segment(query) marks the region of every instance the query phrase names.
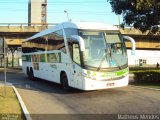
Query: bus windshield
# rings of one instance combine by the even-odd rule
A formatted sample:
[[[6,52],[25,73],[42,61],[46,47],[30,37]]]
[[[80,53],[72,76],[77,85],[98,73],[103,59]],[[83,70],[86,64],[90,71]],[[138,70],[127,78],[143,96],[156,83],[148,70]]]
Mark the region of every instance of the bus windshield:
[[[85,51],[83,54],[83,62],[85,66],[92,67],[99,69],[103,69],[110,68],[119,67],[123,66],[127,64],[127,57],[125,45],[122,38],[119,32],[98,31],[81,30],[79,30],[79,35],[84,39],[85,45]]]

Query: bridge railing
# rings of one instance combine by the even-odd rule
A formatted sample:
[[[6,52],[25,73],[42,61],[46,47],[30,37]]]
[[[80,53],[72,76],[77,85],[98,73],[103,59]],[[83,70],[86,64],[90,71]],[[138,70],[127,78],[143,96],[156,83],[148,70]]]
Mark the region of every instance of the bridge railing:
[[[14,32],[39,32],[52,26],[56,25],[56,23],[49,23],[45,24],[39,23],[30,23],[32,24],[26,23],[0,23],[0,32],[3,33],[9,32],[7,33]]]
[[[47,24],[43,23],[0,23],[0,26],[53,26],[58,24],[56,23],[45,23]]]

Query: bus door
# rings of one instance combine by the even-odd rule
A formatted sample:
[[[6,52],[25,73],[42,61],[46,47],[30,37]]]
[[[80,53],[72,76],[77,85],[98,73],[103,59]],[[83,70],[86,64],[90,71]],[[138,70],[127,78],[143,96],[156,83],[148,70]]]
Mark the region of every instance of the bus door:
[[[76,88],[82,88],[83,86],[82,87],[83,83],[83,82],[81,78],[83,77],[81,77],[82,73],[81,63],[80,56],[80,51],[79,44],[78,43],[74,43],[72,44],[73,54],[72,52],[73,58],[73,66],[72,73],[73,77],[74,85]]]

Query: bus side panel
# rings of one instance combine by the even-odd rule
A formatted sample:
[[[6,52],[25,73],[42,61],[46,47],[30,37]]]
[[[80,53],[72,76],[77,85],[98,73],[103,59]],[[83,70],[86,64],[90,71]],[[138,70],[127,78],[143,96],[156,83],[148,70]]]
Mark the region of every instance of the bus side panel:
[[[83,89],[83,85],[82,76],[82,68],[77,64],[73,62],[73,63],[72,67],[73,65],[72,73],[72,77],[74,84],[75,88],[82,89]]]
[[[70,58],[70,55],[66,54],[68,53],[63,53],[62,51],[61,56],[61,63],[58,69],[61,73],[63,70],[66,74],[68,79],[68,82],[69,86],[74,87],[75,87],[74,84],[72,73],[72,68],[73,70],[72,63],[72,62]]]
[[[46,67],[46,63],[41,62],[37,63],[37,66],[32,65],[35,66],[33,68],[34,76],[38,78],[44,79],[48,79],[45,77],[47,77],[46,72],[47,74]],[[35,64],[34,62],[33,64]]]

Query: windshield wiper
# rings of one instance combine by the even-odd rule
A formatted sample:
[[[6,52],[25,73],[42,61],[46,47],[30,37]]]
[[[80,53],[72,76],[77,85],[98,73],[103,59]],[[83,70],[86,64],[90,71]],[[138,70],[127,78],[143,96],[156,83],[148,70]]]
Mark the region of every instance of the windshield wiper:
[[[120,70],[121,68],[122,70],[121,66],[120,66],[118,61],[114,58],[115,62]],[[113,56],[112,55],[112,57],[113,57]]]
[[[101,68],[104,61],[107,54],[106,52],[105,52],[101,61],[100,60],[100,64],[98,68],[97,69],[98,72]]]
[[[100,64],[98,68],[97,67],[97,71],[100,71],[103,63],[105,59],[107,56],[107,52],[105,52],[101,61],[100,60]],[[114,58],[114,60],[117,65],[119,69],[122,69],[120,65],[119,64],[119,63],[114,57],[114,56],[111,55],[110,58],[112,56],[112,60]],[[110,54],[111,54],[111,53],[110,52]],[[108,59],[108,61],[109,61],[109,60]]]

